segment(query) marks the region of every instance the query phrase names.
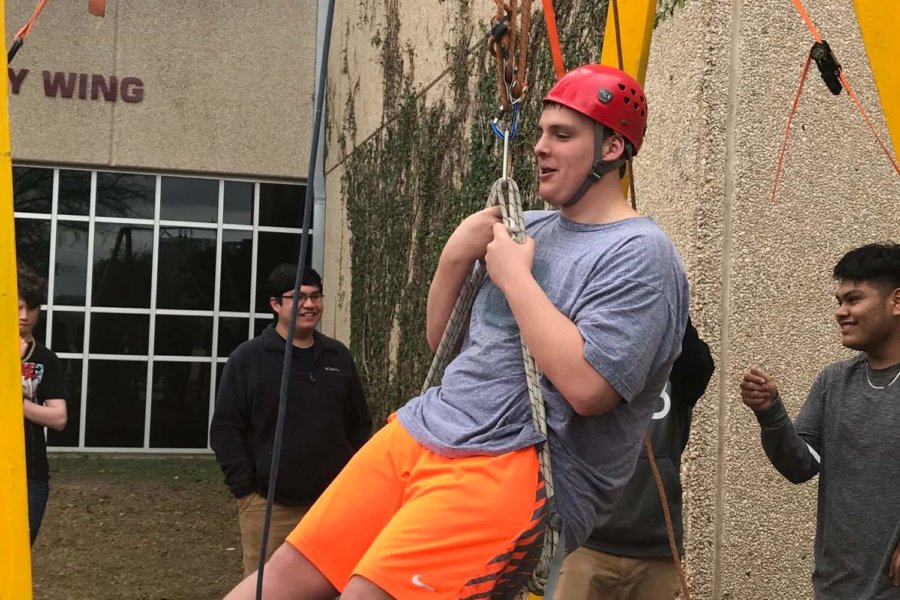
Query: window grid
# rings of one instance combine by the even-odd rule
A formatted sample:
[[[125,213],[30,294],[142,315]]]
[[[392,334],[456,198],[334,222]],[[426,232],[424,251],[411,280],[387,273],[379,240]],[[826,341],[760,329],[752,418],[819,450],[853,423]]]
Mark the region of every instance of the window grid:
[[[61,169],[52,168],[52,196],[49,214],[23,211],[13,213],[16,220],[49,221],[50,227],[48,257],[48,299],[45,308],[45,342],[52,347],[55,311],[70,313],[75,312],[84,314],[84,327],[81,351],[57,352],[61,360],[80,360],[81,382],[77,445],[49,447],[53,451],[130,452],[152,453],[209,452],[208,430],[202,446],[189,448],[171,447],[151,447],[151,426],[153,422],[154,363],[208,364],[210,369],[207,426],[212,417],[219,366],[227,361],[227,356],[219,356],[220,318],[242,318],[248,320],[247,339],[254,337],[257,318],[256,306],[260,233],[294,234],[299,239],[301,227],[260,226],[260,181],[252,181],[252,224],[225,223],[225,179],[217,179],[216,222],[161,219],[163,178],[170,175],[154,174],[154,219],[141,218],[97,216],[98,170],[91,170],[88,215],[60,214],[60,191]],[[88,446],[86,442],[90,416],[90,365],[109,362],[146,363],[142,445],[138,447]],[[150,274],[150,292],[149,307],[94,306],[94,285],[97,238],[96,223],[152,228],[153,235]],[[215,231],[215,248],[212,310],[157,308],[160,268],[160,230],[167,227]],[[84,266],[84,304],[56,304],[58,225],[61,221],[87,223],[86,262]],[[90,352],[93,313],[144,316],[149,317],[149,337],[145,354],[120,354],[104,352]],[[156,316],[208,317],[212,319],[210,355],[156,355]],[[248,311],[221,310],[222,272],[224,257],[224,232],[242,231],[250,233],[249,296]],[[20,167],[51,170],[47,167],[16,164]],[[297,260],[295,256],[284,256],[284,262]],[[65,171],[85,170],[65,168]],[[195,179],[210,179],[191,176]]]

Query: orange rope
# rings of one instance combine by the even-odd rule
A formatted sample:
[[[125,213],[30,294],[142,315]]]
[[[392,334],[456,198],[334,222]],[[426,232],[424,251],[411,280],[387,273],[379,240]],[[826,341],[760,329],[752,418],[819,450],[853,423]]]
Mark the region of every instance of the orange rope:
[[[849,82],[841,70],[839,76],[842,83],[864,119],[869,129],[879,144],[883,152],[891,164],[896,173],[900,176],[900,167],[897,162],[892,156],[886,144],[878,134],[871,120],[864,109],[859,99],[851,87]]]
[[[782,145],[776,169],[774,183],[771,198],[771,202],[775,202],[781,172],[786,151],[791,123],[798,107],[800,97],[812,60],[811,56],[808,56],[802,72],[800,80],[788,118],[784,133]]]
[[[683,595],[685,600],[691,600],[685,573],[679,554],[674,534],[674,530],[670,513],[666,493],[656,461],[649,431],[644,433],[644,443],[648,454],[648,458],[654,477],[663,510],[667,530],[671,553],[677,569],[682,589]]]
[[[557,80],[563,77],[566,73],[558,35],[555,13],[552,0],[542,0],[543,10],[545,18],[550,47],[555,73]]]
[[[17,39],[21,38],[23,42],[27,37],[36,20],[47,4],[49,0],[39,0],[39,1],[33,13],[25,25],[17,31],[13,39]]]
[[[793,5],[803,20],[812,34],[816,42],[822,43],[822,39],[800,0],[792,0]]]
[[[520,34],[518,38],[519,62],[516,77],[516,87],[513,93],[518,97],[523,97],[527,87],[526,76],[526,68],[528,44],[528,39],[530,32],[531,20],[531,0],[521,0],[521,23]]]
[[[847,89],[848,94],[856,106],[882,150],[888,159],[895,171],[900,175],[900,167],[888,149],[885,143],[878,134],[872,122],[852,88],[842,69],[838,73],[843,86]],[[790,0],[800,16],[804,21],[816,42],[822,43],[822,39],[819,33],[800,0]],[[776,178],[776,188],[777,186],[777,176]],[[773,199],[775,193],[773,189]]]

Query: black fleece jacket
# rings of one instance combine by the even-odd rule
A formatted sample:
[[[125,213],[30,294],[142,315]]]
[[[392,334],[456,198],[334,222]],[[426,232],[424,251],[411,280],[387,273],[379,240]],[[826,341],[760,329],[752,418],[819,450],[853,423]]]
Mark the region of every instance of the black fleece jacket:
[[[337,340],[315,332],[313,366],[311,370],[304,367],[295,350],[292,361],[280,462],[274,498],[277,503],[288,505],[307,505],[314,502],[371,434],[372,422],[359,376],[349,350]],[[285,342],[271,325],[257,337],[242,344],[233,352],[225,366],[218,392],[210,430],[210,444],[225,475],[225,482],[237,499],[255,491],[265,496],[268,492]]]

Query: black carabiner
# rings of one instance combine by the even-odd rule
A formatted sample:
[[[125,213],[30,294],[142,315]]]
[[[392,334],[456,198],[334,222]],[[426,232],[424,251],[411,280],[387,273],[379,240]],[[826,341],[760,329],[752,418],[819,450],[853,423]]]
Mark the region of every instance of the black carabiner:
[[[831,48],[827,42],[823,40],[820,42],[816,42],[812,47],[810,51],[810,56],[815,62],[826,85],[833,95],[839,95],[842,89],[842,84],[840,79],[840,75],[842,68],[838,62]]]

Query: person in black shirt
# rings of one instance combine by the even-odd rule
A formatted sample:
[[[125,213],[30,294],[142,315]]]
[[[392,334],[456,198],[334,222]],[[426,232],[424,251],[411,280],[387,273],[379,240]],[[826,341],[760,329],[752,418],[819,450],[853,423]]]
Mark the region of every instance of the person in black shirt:
[[[554,600],[674,600],[680,586],[677,568],[672,556],[661,501],[645,448],[641,452],[635,471],[619,498],[609,510],[599,516],[595,528],[585,544],[567,557],[562,566]],[[681,458],[688,442],[695,403],[704,395],[715,368],[708,344],[703,342],[689,317],[682,343],[681,353],[674,364],[666,387],[648,428],[669,506],[678,552],[683,556]]]
[[[33,546],[38,534],[49,497],[49,470],[45,434],[46,426],[58,431],[65,429],[67,419],[66,396],[62,370],[56,354],[33,338],[33,331],[39,320],[40,306],[46,302],[47,296],[46,281],[20,263],[18,270],[18,315],[19,323],[25,439],[27,486],[28,493],[30,538]]]
[[[295,330],[289,333],[296,265],[282,264],[268,276],[265,292],[276,321],[255,338],[240,345],[231,355],[223,371],[210,430],[210,443],[225,477],[225,482],[237,500],[245,577],[256,571],[262,536],[286,338],[293,339],[292,361],[282,446],[266,555],[267,560],[352,456],[370,438],[372,422],[359,376],[349,350],[341,343],[314,330],[322,317],[322,284],[320,276],[311,268],[305,270],[300,289]]]

